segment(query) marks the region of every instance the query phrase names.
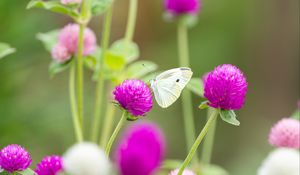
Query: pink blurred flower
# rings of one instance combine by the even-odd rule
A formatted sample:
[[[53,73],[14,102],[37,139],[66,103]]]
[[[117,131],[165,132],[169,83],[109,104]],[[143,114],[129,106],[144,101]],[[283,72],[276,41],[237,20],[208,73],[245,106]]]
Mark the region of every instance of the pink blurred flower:
[[[53,59],[60,63],[62,63],[70,59],[71,57],[71,56],[66,47],[63,45],[59,43],[55,45],[52,50],[51,54]]]
[[[285,118],[283,119],[282,119],[273,126],[270,132],[269,137],[269,143],[274,146],[277,147],[284,147],[300,149],[300,123],[298,120],[290,118]]]
[[[189,170],[185,169],[182,174],[183,175],[196,175],[194,172]],[[179,169],[178,169],[171,171],[169,175],[177,175],[179,171]]]
[[[60,31],[59,38],[59,44],[65,46],[70,54],[74,54],[77,52],[78,44],[78,40],[80,28],[78,24],[68,24]],[[84,48],[83,55],[89,55],[93,53],[96,49],[97,45],[96,37],[94,33],[91,29],[87,28],[86,28],[84,32]]]
[[[77,4],[81,3],[81,0],[61,0],[61,3],[66,5],[71,4]]]
[[[165,0],[165,9],[171,14],[175,16],[187,14],[196,15],[199,11],[201,5],[200,0]]]

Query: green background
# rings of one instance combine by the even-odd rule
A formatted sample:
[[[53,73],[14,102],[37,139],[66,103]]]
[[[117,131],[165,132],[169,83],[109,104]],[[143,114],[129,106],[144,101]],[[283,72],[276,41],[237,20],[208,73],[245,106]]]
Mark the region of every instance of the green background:
[[[276,1],[272,0],[204,0],[197,25],[189,30],[191,64],[195,77],[200,77],[220,64],[229,63],[237,65],[246,74],[249,85],[247,99],[244,108],[237,112],[241,123],[240,127],[231,126],[219,120],[213,156],[213,163],[223,166],[233,175],[255,175],[257,167],[272,148],[267,142],[267,136],[271,126],[282,117],[288,117],[294,112],[299,95],[299,1],[295,0]],[[36,38],[37,32],[45,32],[64,26],[72,19],[38,9],[26,10],[27,0],[0,0],[0,41],[10,43],[13,47],[17,48],[17,52],[0,61],[0,147],[13,143],[21,144],[30,151],[34,160],[34,164],[47,154],[60,154],[74,142],[74,137],[71,119],[67,84],[69,75],[65,72],[50,80],[48,73],[48,65],[51,61],[50,56]],[[134,40],[139,44],[141,51],[141,59],[154,61],[158,64],[160,71],[178,66],[176,34],[176,24],[163,21],[163,2],[159,0],[140,0],[138,14],[136,30]],[[180,99],[174,105],[164,110],[156,106],[146,118],[159,124],[164,129],[168,142],[168,158],[183,159],[185,155],[184,132],[182,122]],[[123,36],[126,25],[128,5],[128,0],[117,0],[115,5],[112,29],[112,41],[119,39]],[[91,73],[87,69],[85,88],[85,108],[87,120],[92,116],[95,83],[91,81]],[[205,112],[200,112],[197,107],[203,99],[194,96],[194,107],[197,133],[202,129],[205,119]],[[102,17],[95,17],[90,26],[97,34],[98,39],[101,39]]]

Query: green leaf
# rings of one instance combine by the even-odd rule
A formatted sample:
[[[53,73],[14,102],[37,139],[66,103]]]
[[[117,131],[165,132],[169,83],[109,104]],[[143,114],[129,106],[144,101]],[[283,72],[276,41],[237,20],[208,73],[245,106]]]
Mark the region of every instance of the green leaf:
[[[102,14],[112,5],[113,1],[114,0],[94,0],[93,4],[92,5],[92,10],[91,8],[92,15],[98,15]]]
[[[2,171],[2,173],[0,168],[0,175],[9,175],[9,173],[5,171]]]
[[[96,51],[92,54],[87,56],[84,58],[84,62],[87,67],[92,70],[95,70],[97,65],[97,62],[100,61],[101,55],[101,48],[99,47],[97,47]]]
[[[204,91],[202,80],[198,78],[192,78],[189,82],[186,87],[188,88],[186,89],[188,89],[197,95],[201,97],[203,97]]]
[[[139,49],[137,44],[133,42],[131,42],[127,43],[125,40],[121,39],[113,43],[110,49],[110,51],[116,55],[119,55],[125,58],[126,63],[129,63],[135,60],[139,57]]]
[[[55,61],[52,61],[49,67],[49,71],[50,77],[53,77],[54,75],[63,71],[70,67],[71,62],[72,64],[72,59],[70,59],[70,60],[64,63],[59,63]]]
[[[59,30],[52,30],[52,31],[45,33],[38,33],[37,35],[37,39],[41,41],[43,44],[46,50],[50,52],[52,51],[52,49],[54,46],[58,41]]]
[[[112,71],[119,71],[123,70],[123,69],[125,66],[125,61],[123,56],[122,58],[122,56],[109,51],[108,50],[105,54],[104,58],[104,62],[107,67]]]
[[[202,110],[208,108],[209,106],[208,105],[208,101],[205,101],[201,103],[198,108]]]
[[[150,73],[156,70],[158,66],[154,63],[150,61],[138,61],[129,65],[126,71],[126,77],[129,78],[141,78]]]
[[[127,116],[127,121],[134,121],[138,120],[139,117],[131,115],[129,112]]]
[[[297,119],[300,120],[300,110],[296,110],[292,115],[291,118]]]
[[[206,166],[202,166],[201,169],[201,175],[229,175],[229,174],[226,170],[219,166],[215,165],[204,165]]]
[[[240,122],[236,119],[236,115],[234,111],[232,110],[220,110],[220,115],[222,119],[223,120],[228,123],[233,125],[238,126],[240,125]]]
[[[183,163],[182,160],[174,160],[168,159],[170,160],[165,160],[162,165],[163,170],[164,169],[168,169],[171,170],[179,168],[182,164]]]
[[[0,59],[4,58],[6,56],[15,52],[16,50],[17,49],[13,48],[9,45],[5,43],[0,43]]]
[[[29,168],[23,171],[19,171],[15,173],[18,175],[36,175],[36,173],[32,170]]]
[[[79,16],[78,12],[76,12],[76,10],[68,6],[64,6],[64,5],[59,2],[61,1],[48,1],[36,0],[32,0],[28,3],[27,8],[27,9],[34,8],[40,8],[54,12],[69,16],[76,20],[77,20]]]

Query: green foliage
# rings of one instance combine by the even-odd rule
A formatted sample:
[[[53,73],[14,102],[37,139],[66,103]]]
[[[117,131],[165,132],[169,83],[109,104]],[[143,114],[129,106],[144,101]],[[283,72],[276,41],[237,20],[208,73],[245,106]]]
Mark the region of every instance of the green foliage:
[[[204,165],[206,166],[202,166],[201,169],[201,175],[229,175],[228,172],[221,167],[216,165]]]
[[[0,59],[4,58],[6,56],[15,52],[17,50],[13,48],[9,45],[5,43],[0,43]]]
[[[49,71],[50,77],[52,77],[56,74],[61,72],[67,69],[68,68],[69,68],[73,61],[73,59],[71,59],[68,61],[63,63],[59,63],[53,60],[50,65],[49,67]]]
[[[124,69],[126,63],[125,62],[125,58],[120,55],[112,53],[114,52],[107,51],[105,54],[104,58],[104,62],[107,67],[112,71],[120,71]]]
[[[92,15],[98,15],[102,14],[112,5],[113,1],[114,0],[94,0],[91,8]]]
[[[235,118],[237,117],[234,111],[232,110],[220,110],[220,115],[223,121],[227,122],[227,123],[237,126],[241,125],[240,124],[240,122]]]
[[[59,30],[52,30],[52,31],[45,33],[38,33],[36,37],[38,37],[36,38],[42,42],[44,46],[47,51],[51,52],[51,51],[54,46],[58,41]]]
[[[198,108],[202,110],[203,109],[205,109],[209,107],[208,105],[208,101],[205,101],[201,103]]]
[[[32,170],[29,168],[23,171],[18,171],[13,173],[13,175],[36,175],[36,173]],[[9,175],[11,174],[5,171],[4,171],[0,173],[0,175]]]
[[[112,44],[109,50],[114,54],[117,55],[121,56],[125,59],[126,63],[129,63],[137,59],[138,59],[139,55],[139,49],[137,44],[133,42],[130,42],[128,43],[123,39],[117,41]]]
[[[150,61],[138,61],[129,65],[126,71],[126,77],[131,78],[141,78],[152,72],[156,70],[158,66],[154,63]]]
[[[188,83],[186,87],[192,92],[201,97],[203,97],[204,91],[202,80],[198,78],[192,78],[189,83]]]
[[[66,6],[60,3],[60,1],[48,1],[36,0],[32,0],[28,3],[27,8],[27,9],[36,8],[40,8],[51,11],[57,13],[58,13],[69,16],[76,20],[78,19],[79,15],[77,11],[73,8],[70,6]]]
[[[291,117],[295,119],[296,119],[300,120],[300,110],[296,110],[292,115]]]

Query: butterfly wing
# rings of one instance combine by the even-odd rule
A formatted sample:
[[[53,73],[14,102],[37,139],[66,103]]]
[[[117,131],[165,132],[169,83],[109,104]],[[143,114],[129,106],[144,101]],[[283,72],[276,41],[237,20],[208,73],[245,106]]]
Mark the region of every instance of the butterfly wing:
[[[158,76],[156,78],[152,83],[151,86],[153,90],[155,98],[157,102],[161,107],[166,108],[168,107],[176,101],[179,97],[182,91],[191,78],[193,73],[192,72],[190,68],[176,68],[164,72]]]

